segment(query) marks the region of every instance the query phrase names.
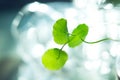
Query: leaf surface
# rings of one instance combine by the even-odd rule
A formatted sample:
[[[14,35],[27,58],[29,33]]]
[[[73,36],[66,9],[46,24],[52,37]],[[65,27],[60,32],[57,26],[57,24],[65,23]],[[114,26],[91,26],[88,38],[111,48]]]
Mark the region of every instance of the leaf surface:
[[[45,67],[50,70],[58,70],[62,68],[66,62],[68,58],[68,56],[65,51],[63,51],[57,48],[54,48],[47,50],[42,57],[42,62]]]
[[[77,26],[78,27],[74,29],[70,37],[69,38],[69,44],[68,42],[69,47],[75,47],[81,44],[86,37],[88,33],[88,26],[85,24],[81,24]]]
[[[53,26],[53,35],[54,41],[58,44],[66,44],[64,43],[68,42],[69,36],[67,26],[67,20],[62,18],[58,20],[57,20],[55,24]]]

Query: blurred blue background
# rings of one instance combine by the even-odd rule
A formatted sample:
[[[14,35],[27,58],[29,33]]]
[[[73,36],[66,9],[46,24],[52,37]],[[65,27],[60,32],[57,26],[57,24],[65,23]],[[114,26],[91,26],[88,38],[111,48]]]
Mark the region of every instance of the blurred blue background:
[[[15,41],[13,37],[12,38],[11,29],[11,24],[13,20],[17,14],[19,10],[27,4],[36,1],[34,0],[0,0],[0,80],[16,80],[17,74],[17,70],[20,63],[20,59],[15,59],[18,58],[14,56],[17,56],[13,54],[15,53],[12,51],[13,47],[15,47]],[[36,0],[39,2],[44,3],[58,1],[71,2],[71,0]]]
[[[11,24],[13,20],[17,14],[20,9],[21,11],[21,8],[27,4],[36,1],[34,0],[0,0],[0,80],[16,80],[17,74],[17,69],[20,63],[20,59],[16,59],[17,57],[16,58],[13,56],[16,56],[12,54],[15,52],[11,51],[13,48],[14,46],[15,48],[15,41],[13,37],[12,36],[11,31],[10,27],[11,29]],[[58,1],[57,2],[61,1],[64,2],[72,2],[72,0],[37,0],[37,1],[43,3],[54,2]],[[115,5],[120,2],[120,0],[106,0],[106,3],[111,3]]]

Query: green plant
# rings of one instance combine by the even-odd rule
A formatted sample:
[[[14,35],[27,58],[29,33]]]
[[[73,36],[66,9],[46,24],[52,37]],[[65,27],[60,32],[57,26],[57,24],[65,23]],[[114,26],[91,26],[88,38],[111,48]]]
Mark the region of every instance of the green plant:
[[[53,26],[53,32],[52,32],[54,40],[57,44],[62,45],[64,45],[60,48],[62,49],[55,48],[49,49],[43,54],[42,58],[42,62],[45,67],[50,70],[58,70],[62,68],[66,62],[68,58],[68,56],[66,52],[64,51],[63,50],[64,47],[67,43],[69,47],[73,48],[79,45],[83,42],[90,44],[92,44],[107,40],[113,40],[109,38],[102,39],[94,42],[89,42],[85,41],[85,39],[88,33],[88,29],[89,29],[87,25],[85,24],[80,24],[71,32],[73,33],[69,33],[68,31],[67,24],[67,20],[63,18],[60,19],[58,19]],[[113,41],[117,41],[119,40],[115,40]]]

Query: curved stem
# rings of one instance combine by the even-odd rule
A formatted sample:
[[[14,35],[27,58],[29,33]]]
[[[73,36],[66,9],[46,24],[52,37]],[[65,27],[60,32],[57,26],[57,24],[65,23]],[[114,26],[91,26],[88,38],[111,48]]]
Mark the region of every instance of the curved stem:
[[[108,40],[116,41],[120,41],[120,40],[116,40],[109,38],[105,38],[97,41],[91,42],[86,41],[82,39],[81,40],[86,43],[91,44],[97,43]]]

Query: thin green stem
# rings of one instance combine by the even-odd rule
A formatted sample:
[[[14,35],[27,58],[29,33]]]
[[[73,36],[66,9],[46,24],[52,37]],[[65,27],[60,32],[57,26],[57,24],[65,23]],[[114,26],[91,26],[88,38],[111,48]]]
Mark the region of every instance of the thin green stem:
[[[116,40],[109,38],[105,38],[97,41],[91,42],[86,41],[82,39],[81,40],[86,43],[91,44],[99,43],[100,42],[108,40],[116,41],[120,41],[120,40]]]
[[[64,47],[68,42],[67,42],[60,48],[59,53],[57,59],[61,58],[60,57],[60,53]]]
[[[85,40],[81,38],[82,41],[89,44],[93,44],[98,43],[103,41],[110,40],[118,42],[120,42],[120,40],[115,40],[110,38],[106,38],[92,42],[85,41]],[[68,33],[70,35],[75,36],[77,35],[73,35],[69,33]]]
[[[64,47],[68,42],[66,43],[62,46],[60,50],[62,50]]]

